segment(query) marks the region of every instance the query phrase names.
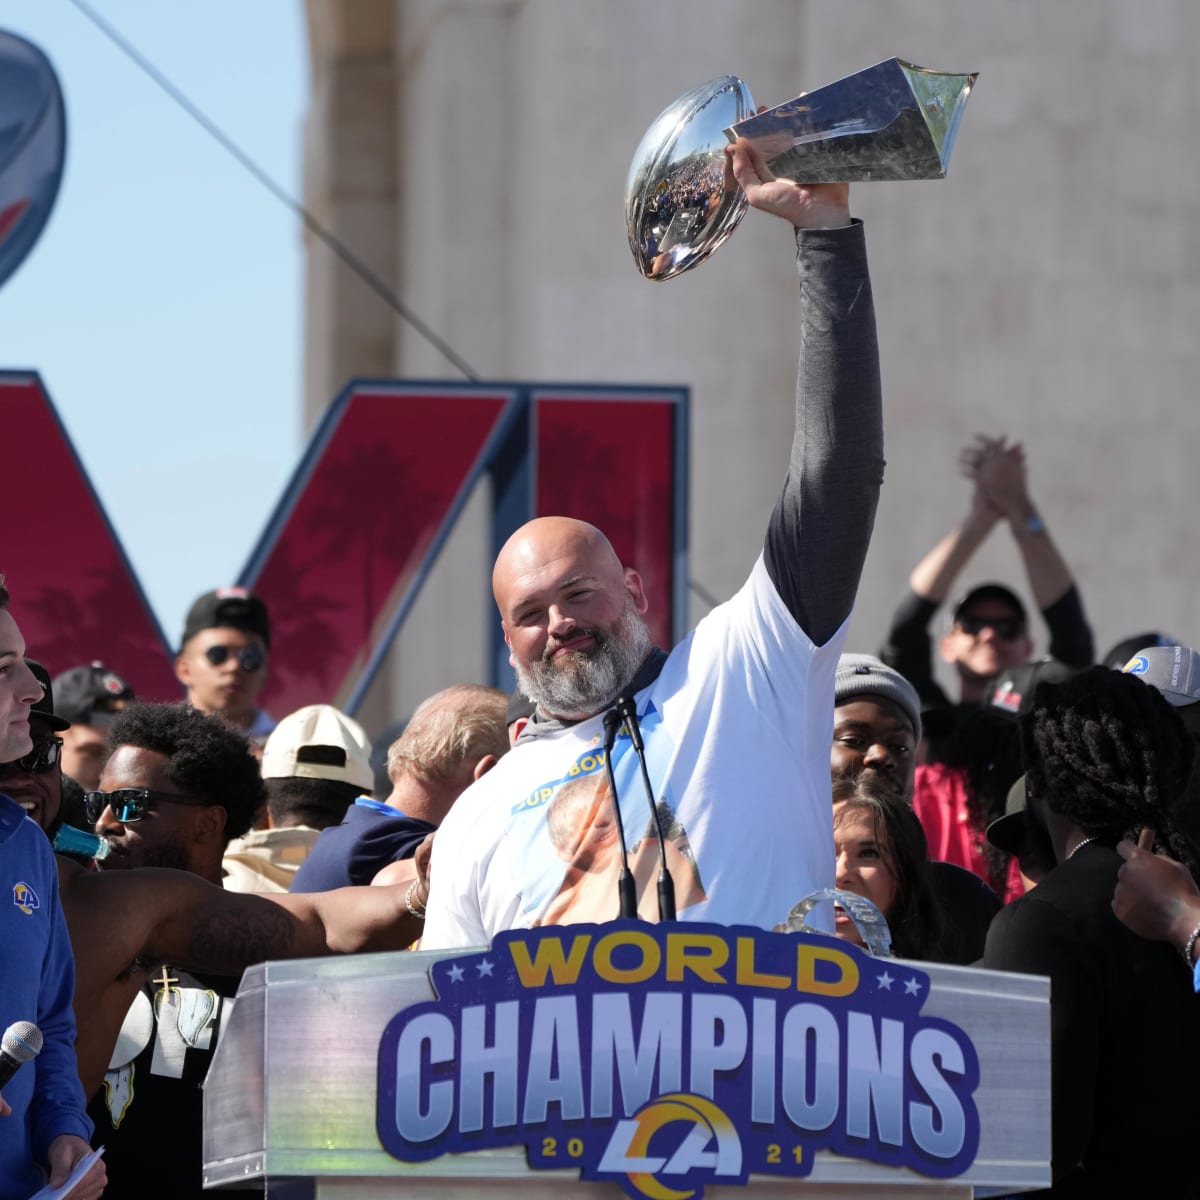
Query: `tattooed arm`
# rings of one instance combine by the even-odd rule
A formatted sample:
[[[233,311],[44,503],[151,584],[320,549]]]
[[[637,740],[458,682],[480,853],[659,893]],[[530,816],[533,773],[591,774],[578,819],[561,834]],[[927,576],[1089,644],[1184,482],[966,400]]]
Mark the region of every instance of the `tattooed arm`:
[[[402,887],[364,887],[312,894],[240,894],[225,891],[187,872],[144,868],[80,876],[71,883],[73,901],[69,917],[77,958],[82,952],[91,963],[104,963],[105,983],[126,970],[136,958],[167,962],[194,970],[237,975],[248,965],[265,960],[404,948],[421,934],[422,922],[408,913]]]
[[[358,951],[400,949],[419,937],[423,923],[409,915],[404,901],[405,887],[361,887],[326,893],[268,896],[226,892],[189,873],[175,870],[142,869],[92,873],[60,858],[60,894],[76,961],[77,1060],[80,1076],[89,1097],[98,1090],[128,1007],[144,981],[161,961],[198,971],[237,975],[247,966],[264,960]]]
[[[292,894],[237,894],[204,884],[202,889],[193,889],[187,903],[158,907],[164,918],[151,934],[146,952],[193,969],[237,974],[248,965],[270,959],[317,956],[326,954],[403,949],[421,935],[422,922],[408,913],[403,887],[356,887],[327,892]],[[157,882],[156,888],[180,888],[177,880]]]

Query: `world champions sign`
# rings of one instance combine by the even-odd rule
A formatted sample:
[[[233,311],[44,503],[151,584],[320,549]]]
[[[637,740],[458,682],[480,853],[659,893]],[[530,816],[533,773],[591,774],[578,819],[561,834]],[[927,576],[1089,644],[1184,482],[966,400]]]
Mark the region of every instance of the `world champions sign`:
[[[419,1163],[446,1154],[525,1144],[532,1169],[579,1168],[583,1179],[617,1181],[634,1200],[685,1200],[702,1195],[705,1184],[744,1184],[751,1174],[806,1177],[819,1149],[945,1178],[959,1175],[974,1162],[980,1132],[974,1093],[979,1081],[978,1053],[964,1030],[943,1019],[921,1016],[930,977],[910,964],[872,957],[844,941],[819,935],[770,933],[755,928],[618,922],[501,933],[488,951],[440,960],[429,971],[437,999],[406,1008],[387,1023],[378,1050],[377,1130],[384,1149],[400,1160]]]

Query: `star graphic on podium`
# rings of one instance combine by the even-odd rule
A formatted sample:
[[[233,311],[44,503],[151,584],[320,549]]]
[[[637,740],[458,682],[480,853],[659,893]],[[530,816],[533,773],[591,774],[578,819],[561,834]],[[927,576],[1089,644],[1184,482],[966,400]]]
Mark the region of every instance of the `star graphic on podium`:
[[[493,973],[494,964],[489,960],[485,959],[476,964],[480,978],[486,976],[491,977]]]
[[[464,972],[462,967],[457,964],[453,964],[448,971],[448,976],[451,983],[461,983],[464,977]]]
[[[878,985],[878,989],[890,990],[894,979],[886,970],[883,974],[877,977]]]
[[[904,986],[906,994],[916,996],[920,990],[921,984],[915,977],[908,979]]]

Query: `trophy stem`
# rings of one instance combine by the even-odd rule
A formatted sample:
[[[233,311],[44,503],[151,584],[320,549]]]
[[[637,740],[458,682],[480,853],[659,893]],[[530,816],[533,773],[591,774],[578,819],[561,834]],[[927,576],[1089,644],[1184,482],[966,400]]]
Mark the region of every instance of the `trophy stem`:
[[[730,141],[745,136],[759,149],[775,175],[806,183],[944,179],[964,110],[978,74],[953,74],[934,71],[894,58],[731,125],[725,132]]]

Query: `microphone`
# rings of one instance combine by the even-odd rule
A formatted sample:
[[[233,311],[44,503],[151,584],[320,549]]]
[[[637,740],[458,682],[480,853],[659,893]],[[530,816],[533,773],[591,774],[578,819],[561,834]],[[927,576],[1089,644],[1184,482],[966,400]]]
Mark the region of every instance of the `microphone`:
[[[612,761],[612,750],[615,743],[617,731],[621,723],[621,715],[615,710],[609,710],[604,717],[604,744],[606,769],[618,831],[621,860],[621,868],[618,879],[619,917],[624,918],[638,918],[637,906],[636,883],[629,868],[626,841]]]
[[[639,764],[644,790],[650,809],[659,849],[660,869],[657,884],[660,922],[675,921],[676,915],[674,884],[667,865],[664,834],[661,817],[650,780],[644,746],[635,704],[630,696],[622,696],[616,700],[615,709],[628,729]]]
[[[30,1022],[18,1021],[8,1027],[0,1041],[0,1089],[7,1085],[21,1065],[35,1058],[43,1047],[43,1037],[37,1026]]]

